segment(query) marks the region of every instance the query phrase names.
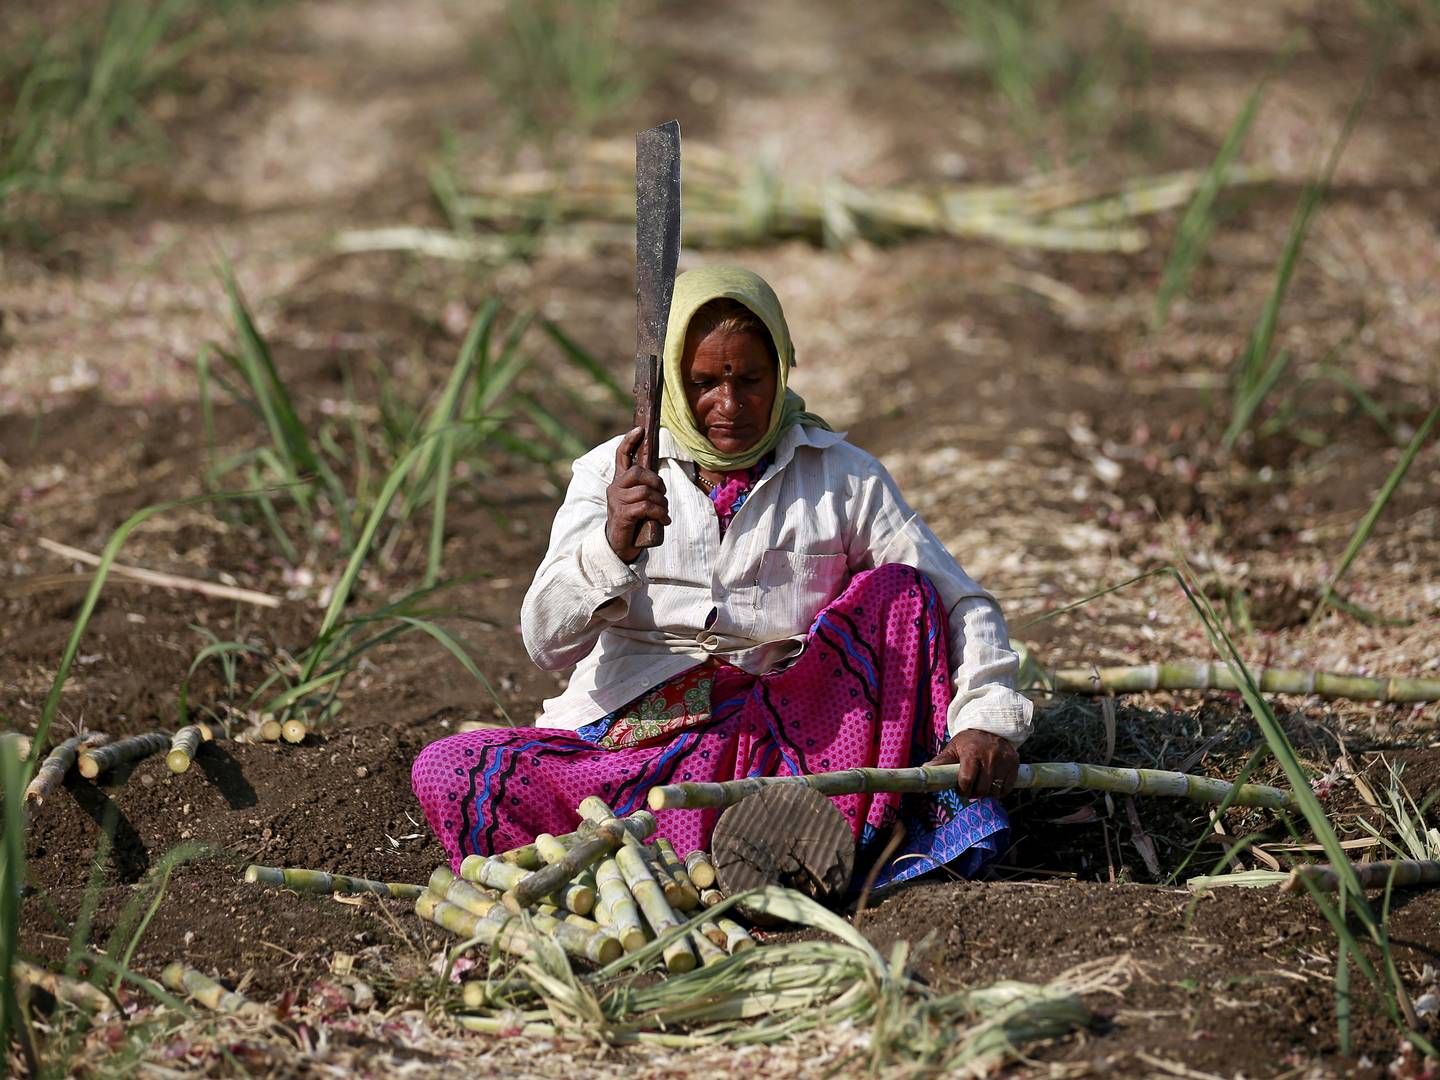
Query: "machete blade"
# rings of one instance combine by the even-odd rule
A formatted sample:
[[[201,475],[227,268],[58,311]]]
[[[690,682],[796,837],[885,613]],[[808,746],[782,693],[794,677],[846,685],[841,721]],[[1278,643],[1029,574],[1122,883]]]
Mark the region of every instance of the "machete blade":
[[[663,356],[663,346],[681,240],[680,208],[681,204],[680,131],[678,121],[672,121],[636,134],[636,228],[637,365],[642,358]]]

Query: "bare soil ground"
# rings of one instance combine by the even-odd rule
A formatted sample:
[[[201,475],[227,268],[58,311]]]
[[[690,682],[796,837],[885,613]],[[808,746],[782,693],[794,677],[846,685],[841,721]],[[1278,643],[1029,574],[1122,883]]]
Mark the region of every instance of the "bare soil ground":
[[[1295,203],[1363,81],[1370,51],[1359,4],[1157,5],[1086,3],[1085,19],[1115,16],[1147,43],[1148,76],[1117,99],[1081,170],[1110,179],[1207,164],[1244,99],[1293,39],[1245,154],[1275,182],[1232,199],[1192,293],[1161,332],[1147,318],[1177,215],[1150,221],[1151,244],[1139,254],[1055,254],[943,239],[834,252],[795,243],[725,255],[765,273],[785,301],[800,353],[797,389],[880,458],[964,565],[1004,601],[1016,636],[1052,667],[1206,657],[1201,629],[1168,579],[1153,578],[1041,623],[1035,617],[1185,555],[1217,599],[1243,601],[1251,623],[1239,647],[1256,664],[1434,677],[1440,669],[1440,441],[1426,446],[1346,580],[1347,596],[1383,618],[1308,617],[1360,516],[1440,386],[1440,186],[1433,137],[1440,118],[1440,42],[1410,34],[1380,75],[1298,270],[1279,336],[1305,370],[1353,334],[1335,361],[1389,411],[1389,432],[1331,384],[1292,387],[1301,420],[1224,452],[1228,371],[1264,301]],[[347,371],[366,401],[382,368],[410,386],[433,387],[450,365],[469,314],[490,295],[552,316],[623,375],[631,331],[630,268],[623,260],[544,257],[483,270],[392,255],[336,256],[328,243],[339,228],[440,222],[423,175],[446,128],[461,133],[466,171],[505,168],[504,109],[468,44],[502,32],[499,4],[311,0],[287,6],[252,39],[199,56],[167,109],[168,163],[143,172],[132,208],[55,219],[47,243],[4,251],[0,282],[0,715],[13,730],[34,727],[88,577],[38,545],[42,537],[94,551],[139,507],[202,493],[206,453],[192,360],[204,342],[228,337],[215,254],[231,259],[309,421],[341,400]],[[181,957],[265,1000],[303,999],[340,953],[355,955],[393,1012],[320,1050],[252,1048],[253,1059],[155,1049],[179,1068],[298,1070],[301,1059],[435,1070],[445,1058],[535,1075],[744,1067],[816,1075],[840,1060],[825,1040],[716,1058],[643,1052],[537,1060],[510,1043],[437,1031],[422,1047],[409,993],[436,945],[399,902],[317,900],[238,884],[247,860],[421,882],[440,858],[409,791],[409,764],[420,747],[466,720],[495,720],[492,702],[441,648],[415,641],[389,647],[348,684],[339,718],[303,745],[209,748],[178,778],[155,759],[102,784],[73,780],[34,824],[23,945],[37,957],[60,957],[87,895],[98,895],[94,939],[102,942],[167,852],[193,841],[205,852],[176,870],[132,962],[145,974]],[[1341,1075],[1384,1068],[1399,1049],[1393,1029],[1362,1001],[1353,1059],[1339,1057],[1333,1014],[1334,939],[1308,900],[1237,889],[1203,899],[1157,882],[1141,851],[1153,844],[1163,876],[1180,865],[1205,824],[1195,808],[1068,795],[1017,803],[1016,844],[992,882],[930,882],[885,899],[862,922],[877,943],[911,939],[919,972],[938,986],[1050,977],[1087,958],[1129,956],[1134,977],[1099,1031],[1039,1051],[1040,1068],[1164,1075]],[[1034,140],[1021,137],[942,5],[744,3],[643,6],[624,31],[650,78],[645,93],[600,132],[623,137],[662,116],[680,115],[687,136],[743,157],[771,151],[789,173],[863,183],[1018,180],[1035,172]],[[291,652],[309,643],[343,554],[321,539],[291,568],[256,523],[193,505],[153,519],[125,547],[124,562],[286,596],[274,613],[116,581],[107,588],[63,697],[62,716],[118,736],[170,724],[203,628]],[[509,468],[457,491],[447,530],[446,573],[473,576],[446,600],[510,714],[522,723],[558,684],[525,657],[514,621],[559,495],[543,472]],[[1379,785],[1378,749],[1400,762],[1417,801],[1437,790],[1436,707],[1293,701],[1280,703],[1307,763],[1331,776],[1335,820],[1352,837],[1361,805],[1334,763],[1340,742]],[[1231,696],[1154,694],[1119,708],[1115,761],[1233,772],[1262,739]],[[1440,901],[1429,893],[1397,896],[1393,928],[1398,969],[1414,996],[1434,991],[1440,960]],[[1046,710],[1029,757],[1103,757],[1106,721],[1098,703],[1059,700]],[[415,589],[424,552],[414,548],[367,582],[362,606]],[[240,409],[219,408],[221,445],[255,445],[263,435]],[[1227,835],[1288,839],[1273,821],[1256,813],[1227,820]],[[213,664],[192,682],[190,700],[219,708],[227,692]],[[1058,113],[1044,116],[1043,143],[1078,139]],[[114,831],[94,894],[89,879],[104,825]],[[1205,871],[1224,846],[1207,844],[1191,868]]]

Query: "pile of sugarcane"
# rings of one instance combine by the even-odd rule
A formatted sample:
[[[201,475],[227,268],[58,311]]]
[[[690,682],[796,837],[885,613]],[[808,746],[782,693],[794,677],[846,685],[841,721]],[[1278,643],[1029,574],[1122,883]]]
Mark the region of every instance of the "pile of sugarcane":
[[[1187,205],[1204,176],[1202,171],[1186,171],[1113,183],[1093,183],[1062,175],[1009,186],[940,184],[866,188],[834,178],[816,180],[796,177],[768,163],[748,165],[690,141],[685,148],[685,245],[694,248],[735,248],[798,238],[839,248],[860,241],[885,242],[921,235],[982,238],[1011,246],[1059,250],[1135,252],[1148,246],[1148,233],[1136,223],[1140,218]],[[548,242],[569,251],[633,244],[635,212],[633,145],[606,142],[589,146],[565,167],[471,177],[467,192],[442,194],[447,213],[507,234],[543,223],[557,239]],[[515,246],[495,237],[399,228],[344,232],[336,241],[342,251],[407,250],[435,257],[463,259],[513,257]],[[1226,176],[1227,185],[1252,184],[1265,180],[1261,172],[1236,166]]]
[[[516,956],[530,956],[538,936],[549,938],[568,955],[599,965],[607,964],[690,921],[698,910],[721,902],[713,868],[704,852],[691,852],[683,861],[666,838],[653,840],[657,820],[646,810],[619,819],[604,801],[594,796],[580,803],[581,828],[561,836],[541,834],[531,844],[491,857],[472,855],[463,860],[457,876],[448,865],[437,868],[415,903],[416,914],[466,939],[462,949],[478,945]],[[670,974],[684,973],[755,945],[749,933],[729,916],[698,920],[694,929],[676,935],[662,950],[663,965]]]
[[[692,921],[695,928],[676,933],[660,954],[669,974],[685,973],[756,945],[748,931],[727,914],[695,919],[698,913],[725,900],[715,887],[715,872],[705,852],[695,851],[681,859],[668,839],[654,837],[657,819],[647,810],[618,818],[604,801],[593,796],[580,803],[581,827],[565,835],[539,834],[533,843],[490,857],[472,855],[465,858],[456,874],[448,864],[436,868],[426,885],[383,882],[304,869],[248,866],[244,880],[308,893],[365,894],[413,900],[418,916],[464,939],[452,955],[478,947],[516,957],[530,957],[547,940],[573,958],[605,966]]]

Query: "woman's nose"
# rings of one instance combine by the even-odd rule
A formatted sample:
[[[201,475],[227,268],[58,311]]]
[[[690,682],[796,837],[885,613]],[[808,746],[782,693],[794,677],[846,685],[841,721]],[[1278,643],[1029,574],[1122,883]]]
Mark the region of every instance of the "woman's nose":
[[[738,416],[742,408],[739,396],[734,386],[728,382],[721,385],[718,406],[720,411],[725,417],[730,418]]]

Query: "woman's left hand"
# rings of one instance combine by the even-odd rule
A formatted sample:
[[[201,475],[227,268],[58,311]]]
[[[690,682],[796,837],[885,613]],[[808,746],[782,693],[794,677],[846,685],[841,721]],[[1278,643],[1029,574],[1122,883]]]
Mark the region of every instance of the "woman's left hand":
[[[1018,753],[1014,745],[1004,737],[980,730],[967,729],[958,732],[926,765],[959,765],[956,789],[963,796],[974,798],[987,796],[1002,797],[1012,789],[1018,768]]]

